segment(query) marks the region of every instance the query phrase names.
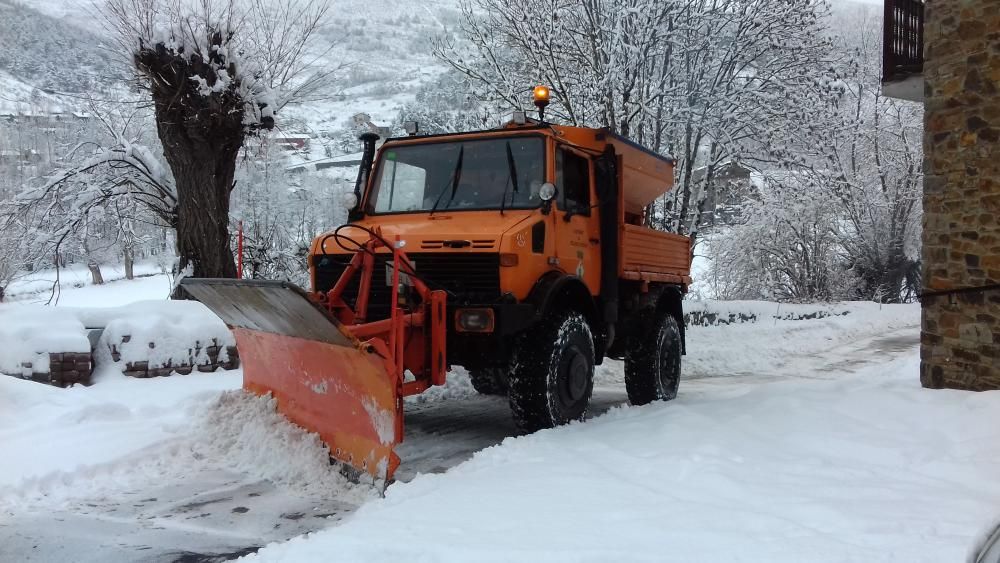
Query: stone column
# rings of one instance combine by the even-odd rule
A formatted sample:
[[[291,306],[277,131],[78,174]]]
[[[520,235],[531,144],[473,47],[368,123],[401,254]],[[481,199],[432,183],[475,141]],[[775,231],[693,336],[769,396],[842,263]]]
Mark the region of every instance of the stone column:
[[[925,387],[979,390],[1000,389],[1000,4],[995,0],[932,0],[927,3],[925,18],[925,84],[923,281],[925,296],[922,301],[921,382]]]

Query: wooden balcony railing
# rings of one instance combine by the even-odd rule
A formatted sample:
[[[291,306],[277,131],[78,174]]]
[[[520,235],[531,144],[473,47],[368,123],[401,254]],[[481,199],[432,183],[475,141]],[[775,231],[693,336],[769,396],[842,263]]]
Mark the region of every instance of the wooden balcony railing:
[[[923,64],[924,0],[884,0],[883,83],[904,79],[909,76],[923,73]]]

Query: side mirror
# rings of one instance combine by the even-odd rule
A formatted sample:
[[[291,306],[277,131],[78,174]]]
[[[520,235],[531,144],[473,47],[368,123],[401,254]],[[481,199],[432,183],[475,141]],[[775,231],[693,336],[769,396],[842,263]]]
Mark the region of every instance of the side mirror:
[[[359,208],[359,203],[357,195],[352,191],[341,194],[341,202],[343,206],[347,211],[348,222],[352,222],[357,221],[363,218],[363,214]]]
[[[355,208],[358,204],[358,198],[354,192],[347,192],[342,195],[342,204],[346,209],[351,210]]]
[[[556,187],[551,182],[546,182],[540,186],[538,195],[542,202],[542,213],[547,215],[551,212],[552,204],[557,193]]]

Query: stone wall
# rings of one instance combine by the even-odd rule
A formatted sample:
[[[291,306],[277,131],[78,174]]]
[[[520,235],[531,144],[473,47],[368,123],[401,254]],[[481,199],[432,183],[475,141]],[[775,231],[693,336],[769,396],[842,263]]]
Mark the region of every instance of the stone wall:
[[[925,289],[922,318],[921,381],[925,387],[981,390],[1000,389],[1000,241],[1000,11],[997,0],[933,0],[927,3],[925,18],[925,84],[923,281]]]
[[[60,387],[65,387],[75,384],[90,385],[93,368],[91,353],[83,353],[68,352],[64,353],[48,353],[48,367],[44,368],[29,362],[22,363],[20,373],[8,373],[0,372],[0,375],[5,375],[27,379]]]

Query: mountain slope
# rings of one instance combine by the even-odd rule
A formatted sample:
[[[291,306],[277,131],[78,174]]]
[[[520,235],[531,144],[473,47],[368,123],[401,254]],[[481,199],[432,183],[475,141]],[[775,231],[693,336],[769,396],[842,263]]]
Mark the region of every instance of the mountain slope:
[[[14,76],[19,80],[39,89],[75,93],[91,93],[105,90],[109,84],[121,81],[123,76],[113,63],[113,56],[104,46],[106,42],[99,35],[70,23],[66,20],[46,15],[20,2],[8,0],[0,0],[0,69]]]

